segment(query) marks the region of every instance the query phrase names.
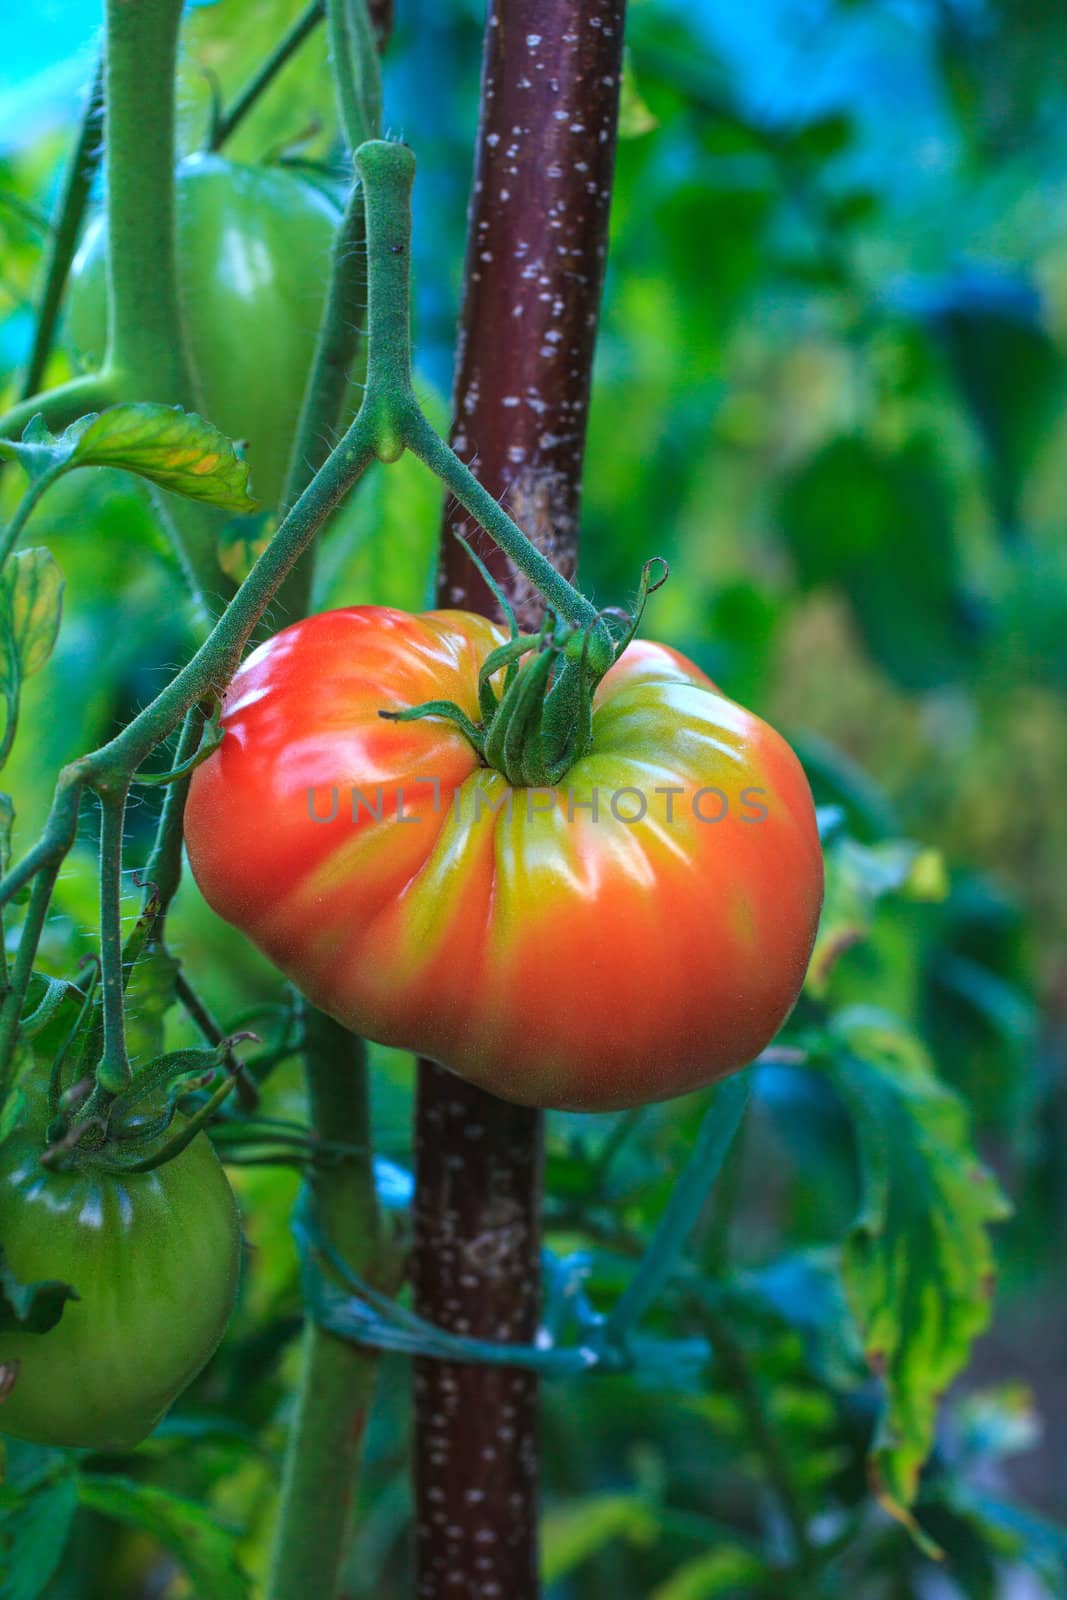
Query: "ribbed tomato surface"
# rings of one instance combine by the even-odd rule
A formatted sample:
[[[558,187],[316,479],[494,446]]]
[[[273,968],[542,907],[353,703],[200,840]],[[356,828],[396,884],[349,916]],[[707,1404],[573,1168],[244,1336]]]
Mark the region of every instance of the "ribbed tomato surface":
[[[507,1100],[577,1110],[613,1109],[679,1095],[747,1063],[771,1040],[797,998],[814,938],[822,894],[822,864],[811,794],[796,757],[775,731],[719,692],[698,668],[667,646],[636,640],[598,686],[591,747],[554,790],[512,789],[446,720],[389,722],[378,715],[434,699],[453,700],[476,721],[478,666],[505,635],[478,615],[452,610],[415,615],[360,606],[314,616],[279,633],[252,654],[226,694],[222,747],[194,773],[185,822],[192,871],[211,906],[255,942],[315,1004],[369,1038],[422,1053]]]

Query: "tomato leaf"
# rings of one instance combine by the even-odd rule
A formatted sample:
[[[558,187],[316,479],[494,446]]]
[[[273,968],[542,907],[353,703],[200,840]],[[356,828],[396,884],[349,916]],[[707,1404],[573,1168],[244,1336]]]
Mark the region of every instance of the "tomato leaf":
[[[50,433],[40,417],[32,419],[20,442],[0,441],[0,455],[18,460],[33,481],[50,472],[64,472],[83,465],[118,468],[146,479],[166,490],[234,512],[249,512],[257,509],[248,489],[248,468],[231,439],[197,414],[155,403],[125,403],[82,417],[57,436]]]
[[[92,417],[84,417],[70,425],[62,436],[51,434],[42,414],[37,414],[27,423],[20,440],[0,439],[0,458],[18,462],[32,484],[36,484],[48,474],[65,465],[69,460],[78,437]]]
[[[938,853],[908,841],[896,840],[869,846],[844,836],[824,848],[826,883],[824,905],[812,958],[805,983],[808,990],[821,999],[826,994],[833,969],[846,950],[865,939],[871,929],[877,904],[888,895],[899,894],[915,900],[938,901],[946,898],[948,888],[943,862]]]
[[[842,1256],[844,1289],[859,1324],[868,1363],[884,1384],[884,1409],[874,1443],[872,1465],[877,1494],[886,1508],[923,1540],[909,1510],[915,1499],[920,1469],[932,1445],[939,1398],[967,1362],[972,1342],[988,1323],[994,1270],[988,1225],[1009,1215],[1009,1206],[997,1183],[974,1155],[966,1109],[960,1099],[937,1079],[919,1041],[882,1013],[859,1007],[839,1014],[831,1030],[830,1074],[851,1115],[858,1152],[862,1199]]]
[[[71,455],[71,464],[120,467],[175,493],[232,511],[252,511],[256,506],[248,491],[248,469],[231,440],[197,414],[157,404],[138,403],[115,406],[88,420],[88,426],[82,427]]]
[[[237,1557],[237,1536],[197,1504],[156,1486],[120,1476],[84,1474],[78,1478],[78,1498],[83,1505],[100,1514],[144,1530],[174,1555],[186,1572],[194,1593],[216,1600],[251,1600],[252,1591],[249,1579],[240,1566]]]
[[[45,1333],[59,1322],[66,1301],[79,1299],[77,1292],[71,1285],[58,1281],[42,1281],[24,1285],[8,1266],[2,1244],[0,1245],[0,1332]]]
[[[765,1567],[743,1546],[726,1544],[678,1567],[667,1581],[653,1591],[650,1600],[724,1600],[733,1600],[764,1585],[767,1576]]]
[[[77,1494],[73,1473],[65,1472],[61,1477],[49,1480],[29,1493],[22,1495],[0,1523],[0,1600],[36,1600],[46,1589],[59,1567],[77,1504]]]
[[[277,526],[277,519],[271,514],[261,514],[256,516],[240,516],[227,522],[219,534],[218,558],[221,569],[238,584],[243,582],[260,556],[270,543]]]
[[[623,140],[638,138],[659,127],[659,120],[647,105],[639,87],[634,69],[630,49],[624,49],[618,124],[618,137]]]
[[[19,674],[23,678],[31,676],[43,667],[52,652],[60,625],[64,581],[60,569],[49,551],[41,547],[17,551],[5,566],[0,583],[0,596],[5,622],[9,627]]]
[[[581,1499],[550,1511],[544,1519],[542,1576],[546,1586],[556,1583],[609,1544],[620,1538],[636,1544],[647,1544],[656,1540],[658,1529],[653,1510],[645,1500],[636,1494],[610,1494]]]

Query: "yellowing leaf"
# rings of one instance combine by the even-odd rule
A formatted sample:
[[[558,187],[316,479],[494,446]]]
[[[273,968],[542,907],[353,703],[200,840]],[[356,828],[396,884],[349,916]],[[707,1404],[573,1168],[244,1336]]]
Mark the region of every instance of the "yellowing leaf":
[[[851,1114],[859,1158],[861,1205],[843,1254],[843,1280],[871,1367],[884,1384],[884,1409],[875,1439],[872,1464],[876,1490],[887,1509],[922,1538],[910,1515],[921,1467],[932,1446],[939,1399],[967,1362],[972,1342],[988,1323],[995,1270],[988,1225],[1007,1216],[1010,1208],[997,1183],[974,1154],[966,1108],[958,1096],[938,1080],[919,1041],[882,1013],[858,1007],[840,1014],[834,1024],[835,1043],[828,1071]]]
[[[40,670],[50,656],[60,625],[64,581],[60,569],[47,549],[36,548],[15,552],[3,570],[0,598],[16,656],[19,676],[24,678]]]
[[[158,404],[138,403],[115,406],[98,414],[78,433],[70,464],[118,467],[143,477],[168,490],[226,509],[241,512],[256,509],[248,490],[248,470],[232,442],[213,425],[195,414]]]
[[[272,516],[237,517],[226,524],[219,536],[218,559],[221,569],[237,584],[243,583],[257,560],[269,544],[276,528],[276,521]]]

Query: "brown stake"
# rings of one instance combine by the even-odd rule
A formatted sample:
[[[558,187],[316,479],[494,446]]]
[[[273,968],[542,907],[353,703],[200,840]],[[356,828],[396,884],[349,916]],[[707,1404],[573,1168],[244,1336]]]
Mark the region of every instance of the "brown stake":
[[[486,34],[481,108],[453,409],[453,445],[532,539],[569,578],[576,566],[581,474],[614,161],[625,0],[492,0]],[[428,1063],[421,1063],[416,1120],[415,1294],[419,1314],[453,1331],[496,1341],[531,1342],[537,1333],[540,1294],[541,1114],[501,1102]],[[526,1371],[418,1360],[415,1376],[416,1593],[420,1600],[533,1600],[537,1595],[537,1379]],[[540,620],[540,604],[486,538],[454,507],[446,507],[439,587],[440,604],[497,614],[494,598],[452,534],[458,528],[474,544],[512,599],[523,626]]]

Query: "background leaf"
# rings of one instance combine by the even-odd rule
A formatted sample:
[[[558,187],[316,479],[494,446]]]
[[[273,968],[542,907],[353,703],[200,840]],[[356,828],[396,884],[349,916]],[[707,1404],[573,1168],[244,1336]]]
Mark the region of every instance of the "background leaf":
[[[881,1496],[897,1515],[906,1516],[916,1497],[919,1470],[932,1445],[938,1401],[968,1360],[972,1341],[988,1324],[994,1274],[988,1224],[1006,1218],[1010,1210],[994,1179],[974,1156],[964,1105],[936,1079],[917,1042],[890,1019],[857,1009],[839,1016],[832,1031],[836,1046],[828,1069],[851,1114],[859,1157],[862,1202],[843,1257],[844,1285],[861,1329],[867,1360],[885,1387],[885,1405],[873,1451]]]
[[[132,1524],[150,1535],[174,1555],[184,1569],[197,1595],[211,1596],[211,1600],[251,1600],[251,1587],[236,1558],[236,1537],[196,1503],[152,1485],[124,1477],[83,1473],[76,1482],[79,1503],[105,1516]]]

